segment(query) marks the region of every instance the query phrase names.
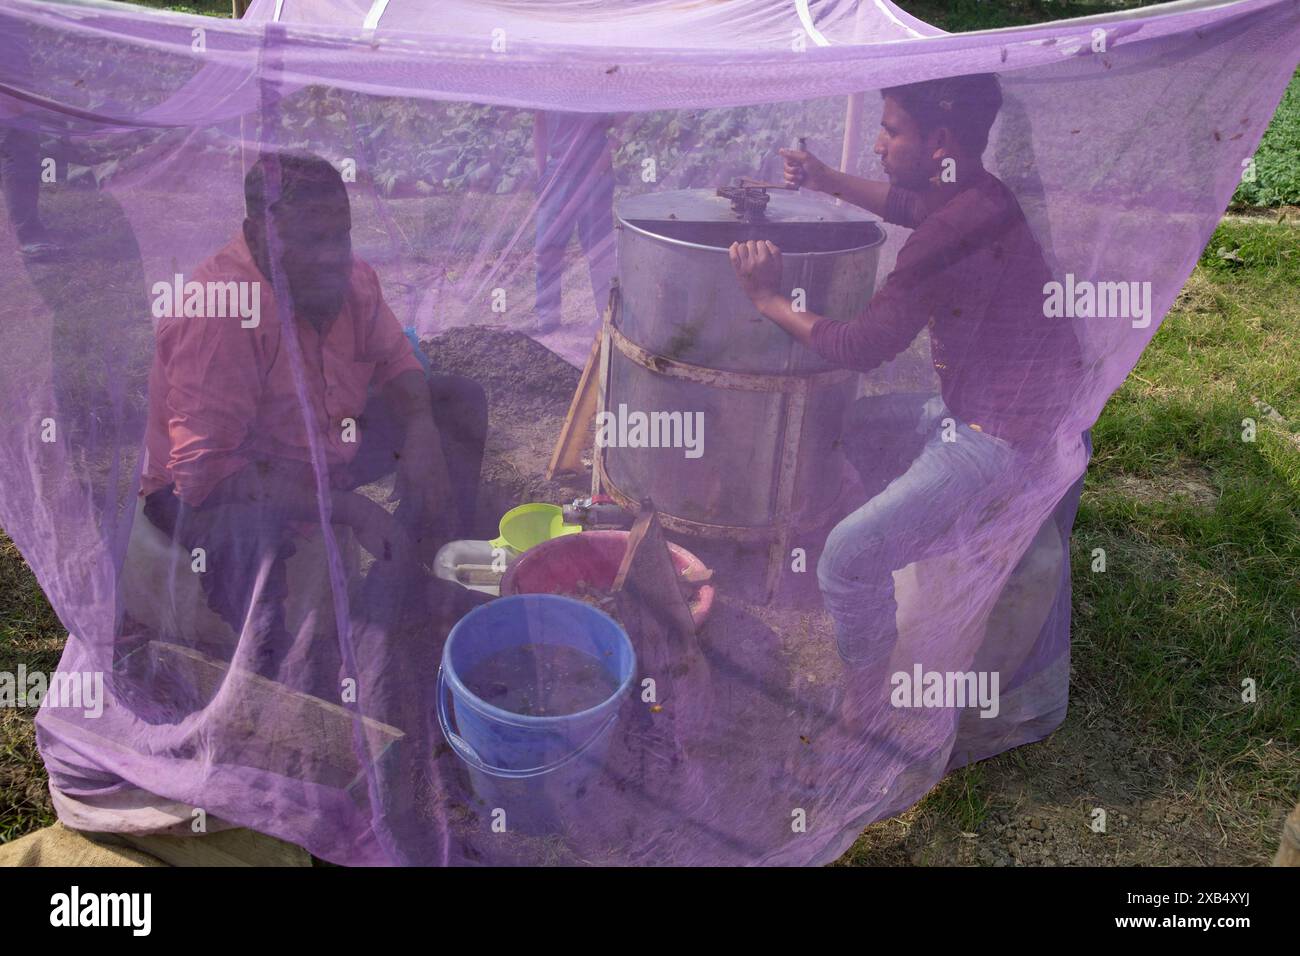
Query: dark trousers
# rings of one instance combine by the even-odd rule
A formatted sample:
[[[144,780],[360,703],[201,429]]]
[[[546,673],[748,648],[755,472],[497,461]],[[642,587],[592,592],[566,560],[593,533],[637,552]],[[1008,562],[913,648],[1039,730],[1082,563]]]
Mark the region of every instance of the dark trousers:
[[[482,387],[466,377],[446,374],[429,374],[428,378],[434,417],[449,478],[451,499],[435,518],[434,528],[416,530],[422,535],[431,533],[440,539],[437,545],[471,534],[474,524],[481,467],[487,430],[487,399]],[[375,482],[393,473],[399,460],[403,441],[402,425],[381,395],[373,394],[358,421],[358,431],[361,437],[357,455],[348,465],[341,486],[349,490]],[[404,514],[400,503],[397,514],[400,524]]]
[[[253,643],[239,649],[244,665],[263,676],[292,683],[309,694],[315,689],[303,686],[305,674],[316,673],[332,682],[338,669],[329,660],[318,656],[289,633],[284,614],[288,585],[286,561],[295,553],[295,524],[271,504],[260,501],[191,507],[180,501],[169,486],[147,496],[145,516],[187,551],[203,547],[207,567],[200,580],[209,607],[239,635],[247,632]],[[450,499],[426,527],[403,526],[428,555],[441,544],[472,529],[487,425],[487,403],[482,387],[466,378],[449,375],[430,375],[429,382],[433,409],[450,480]],[[400,459],[403,431],[382,397],[373,394],[357,423],[361,442],[356,455],[334,486],[353,489],[393,474]],[[374,609],[396,620],[404,615],[390,602],[417,596],[427,577],[417,568],[390,569],[377,560],[371,572],[386,578],[371,587],[376,599],[357,609],[363,615]],[[400,525],[410,514],[400,501],[394,517]],[[231,648],[198,648],[216,656],[229,657]],[[314,486],[302,494],[315,497]]]
[[[614,179],[611,173],[590,176],[551,164],[543,178],[545,185],[537,207],[536,260],[536,311],[540,327],[551,328],[561,323],[561,279],[564,269],[564,255],[570,239],[576,229],[583,252],[587,259],[598,318],[604,312],[616,266],[616,243],[613,224]]]
[[[38,196],[40,185],[40,167],[39,142],[35,133],[21,128],[0,126],[0,183],[11,224],[20,245],[42,240],[45,234],[38,213]]]

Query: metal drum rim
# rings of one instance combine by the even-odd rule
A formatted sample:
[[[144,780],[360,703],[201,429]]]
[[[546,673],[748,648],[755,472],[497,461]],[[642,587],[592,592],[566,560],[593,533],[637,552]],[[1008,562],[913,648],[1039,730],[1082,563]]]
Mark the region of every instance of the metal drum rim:
[[[649,239],[671,246],[722,254],[727,254],[729,247],[708,245],[667,237],[650,231],[634,224],[618,216],[616,225],[620,228],[626,228]],[[875,248],[884,244],[887,238],[885,231],[876,220],[863,220],[875,226],[879,235],[876,240],[866,244],[835,250],[792,253],[782,252],[783,258],[801,259],[828,256],[841,256],[851,253]]]

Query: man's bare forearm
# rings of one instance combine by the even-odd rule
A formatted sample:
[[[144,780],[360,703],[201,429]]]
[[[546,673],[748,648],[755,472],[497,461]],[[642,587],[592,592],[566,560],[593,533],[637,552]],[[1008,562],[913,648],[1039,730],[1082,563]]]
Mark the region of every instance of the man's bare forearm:
[[[814,313],[805,311],[800,312],[793,309],[791,299],[787,296],[775,293],[756,304],[761,314],[779,326],[805,346],[811,346],[813,326],[823,317]]]
[[[830,181],[823,191],[883,218],[890,187],[888,182],[869,180],[854,176],[841,171],[831,170],[829,175]]]

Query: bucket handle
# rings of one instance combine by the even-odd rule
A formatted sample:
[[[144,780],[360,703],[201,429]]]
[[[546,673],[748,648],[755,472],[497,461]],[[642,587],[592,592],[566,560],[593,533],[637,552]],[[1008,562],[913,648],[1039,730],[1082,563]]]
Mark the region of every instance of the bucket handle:
[[[493,776],[509,779],[525,779],[549,773],[569,764],[592,747],[614,723],[618,716],[617,708],[590,738],[570,753],[550,764],[522,770],[494,767],[486,763],[477,753],[470,744],[452,730],[447,704],[449,694],[441,663],[437,678],[437,713],[439,724],[445,738],[457,755],[474,769]]]

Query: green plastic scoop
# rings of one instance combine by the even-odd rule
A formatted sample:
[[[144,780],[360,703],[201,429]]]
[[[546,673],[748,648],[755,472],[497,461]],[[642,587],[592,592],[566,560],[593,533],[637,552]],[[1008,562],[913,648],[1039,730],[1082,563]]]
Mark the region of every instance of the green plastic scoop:
[[[499,524],[500,537],[491,541],[492,548],[506,547],[521,553],[538,544],[556,537],[581,532],[583,526],[564,523],[562,508],[557,505],[542,503],[528,503],[513,508],[502,517]]]

